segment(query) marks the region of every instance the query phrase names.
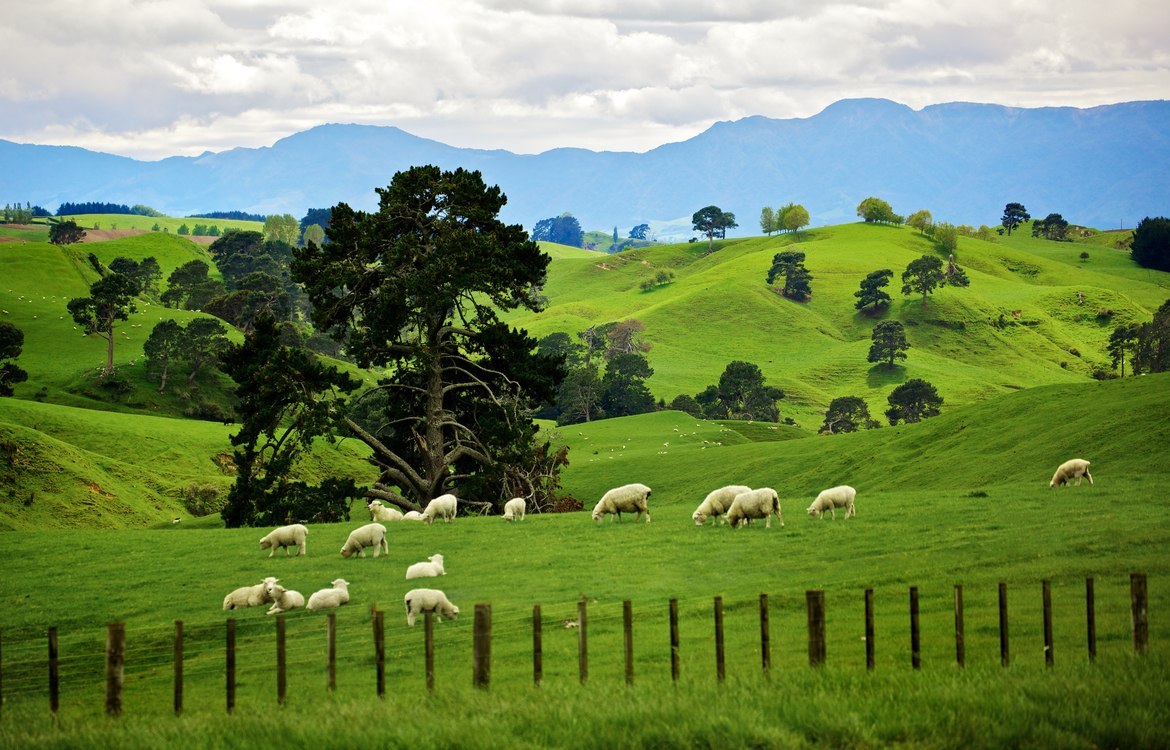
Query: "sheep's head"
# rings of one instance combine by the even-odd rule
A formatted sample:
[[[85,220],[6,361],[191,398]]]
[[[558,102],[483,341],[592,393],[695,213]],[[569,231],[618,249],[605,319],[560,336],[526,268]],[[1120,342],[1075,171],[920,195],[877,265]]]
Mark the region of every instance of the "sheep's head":
[[[341,548],[340,553],[343,558],[348,558],[352,556],[353,550],[348,543]]]
[[[261,538],[259,543],[261,549],[266,549],[272,546],[272,541],[268,536],[264,536],[266,537]]]
[[[706,519],[705,515],[699,511],[695,511],[692,517],[694,521],[697,526],[701,526],[705,524]]]
[[[807,508],[807,512],[810,517],[820,517],[821,513],[820,508],[815,504]]]

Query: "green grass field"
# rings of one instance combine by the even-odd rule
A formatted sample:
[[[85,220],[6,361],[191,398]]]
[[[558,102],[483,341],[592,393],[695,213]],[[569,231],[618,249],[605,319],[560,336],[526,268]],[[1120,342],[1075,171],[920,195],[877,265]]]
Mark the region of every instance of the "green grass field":
[[[263,231],[263,222],[229,219],[190,218],[178,217],[153,217],[137,215],[109,214],[82,214],[78,215],[56,217],[62,220],[73,220],[83,229],[119,230],[134,229],[151,231],[156,225],[160,228],[155,231],[177,235],[179,228],[185,223],[189,230],[193,230],[196,224],[212,225],[217,226],[222,234],[229,229],[249,231]]]

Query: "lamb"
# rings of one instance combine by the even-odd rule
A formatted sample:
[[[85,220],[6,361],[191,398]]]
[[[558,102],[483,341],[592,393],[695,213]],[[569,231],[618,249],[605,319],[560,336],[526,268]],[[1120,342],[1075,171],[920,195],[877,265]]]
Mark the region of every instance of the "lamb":
[[[455,517],[457,509],[457,498],[452,494],[444,494],[431,500],[422,513],[422,518],[428,525],[432,525],[436,516],[440,516],[448,523]]]
[[[736,495],[751,491],[751,487],[739,485],[728,485],[715,490],[709,493],[692,515],[695,524],[699,526],[704,525],[708,517],[717,518],[726,513]]]
[[[374,558],[378,557],[382,551],[389,552],[385,537],[386,529],[381,523],[370,523],[356,529],[350,533],[347,540],[341,549],[342,558],[350,558],[356,551],[360,557],[365,557],[364,548],[370,546],[375,547]]]
[[[810,516],[823,518],[823,512],[831,512],[831,516],[835,521],[835,509],[839,507],[845,508],[845,518],[856,516],[855,505],[856,490],[849,486],[843,485],[824,490],[819,493],[807,510]]]
[[[622,512],[637,513],[639,519],[644,512],[647,524],[651,521],[647,501],[651,493],[651,488],[643,484],[637,483],[632,483],[608,490],[592,510],[592,519],[599,522],[605,514],[616,514],[620,523]]]
[[[237,588],[226,596],[223,603],[223,611],[232,610],[263,605],[271,602],[267,589],[269,582],[275,583],[278,579],[271,577],[267,577],[258,584]]]
[[[386,506],[379,500],[375,499],[370,502],[367,507],[371,514],[371,520],[384,522],[401,520],[404,514],[398,509]]]
[[[402,520],[416,521],[420,521],[424,520],[422,513],[418,511],[411,510],[403,514]]]
[[[1075,486],[1080,486],[1082,477],[1088,479],[1089,484],[1093,485],[1093,480],[1088,468],[1091,461],[1075,458],[1064,462],[1057,469],[1050,482],[1050,487],[1071,484],[1075,477]]]
[[[298,547],[298,555],[306,555],[306,537],[309,531],[303,524],[294,524],[276,528],[260,539],[260,549],[271,548],[269,558],[273,556],[277,548],[284,548],[287,557],[289,553],[288,548],[294,546]]]
[[[426,612],[436,612],[440,618],[456,619],[459,613],[459,608],[450,602],[443,591],[432,589],[419,588],[411,590],[405,595],[404,600],[407,612],[407,625],[414,628],[417,615]]]
[[[332,581],[332,588],[323,589],[311,594],[307,604],[307,609],[313,611],[338,607],[349,602],[348,581],[339,578]]]
[[[526,503],[523,497],[517,497],[509,500],[504,506],[504,510],[503,519],[510,522],[514,520],[523,520],[526,512]]]
[[[405,579],[408,580],[416,578],[433,577],[445,575],[444,562],[444,558],[442,554],[436,554],[429,557],[428,561],[416,563],[409,566],[406,572]]]
[[[287,589],[273,579],[266,586],[268,594],[273,604],[266,614],[270,615],[277,614],[297,608],[302,608],[306,605],[303,595],[296,591]]]
[[[784,527],[778,495],[773,488],[759,488],[735,496],[726,514],[728,523],[734,528],[744,524],[755,518],[766,518],[766,528],[771,527],[771,515],[775,515],[779,521],[781,527]]]

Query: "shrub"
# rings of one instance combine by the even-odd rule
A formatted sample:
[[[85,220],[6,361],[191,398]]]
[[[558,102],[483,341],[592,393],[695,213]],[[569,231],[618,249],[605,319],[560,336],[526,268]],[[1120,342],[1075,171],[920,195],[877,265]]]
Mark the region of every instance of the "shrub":
[[[183,493],[183,505],[192,516],[200,517],[218,513],[223,509],[226,500],[221,491],[216,485],[195,483],[190,485]]]

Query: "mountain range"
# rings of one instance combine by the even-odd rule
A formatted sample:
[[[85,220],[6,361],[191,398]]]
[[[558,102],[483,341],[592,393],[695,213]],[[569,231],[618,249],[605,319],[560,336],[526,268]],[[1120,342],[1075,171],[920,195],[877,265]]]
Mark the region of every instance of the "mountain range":
[[[617,227],[623,236],[634,225],[648,222],[661,240],[690,236],[690,214],[711,203],[736,214],[740,227],[729,235],[757,235],[760,208],[796,202],[808,208],[813,226],[854,221],[856,207],[867,195],[881,197],[900,214],[929,209],[937,222],[996,226],[1007,202],[1022,202],[1036,219],[1056,212],[1069,222],[1101,229],[1132,228],[1141,218],[1170,213],[1170,101],[1141,101],[1087,108],[1018,108],[989,104],[951,103],[916,109],[884,99],[842,99],[811,118],[774,119],[758,116],[718,123],[692,138],[640,153],[560,148],[533,155],[506,151],[457,148],[392,127],[329,123],[280,139],[271,146],[144,161],[72,147],[21,144],[0,139],[0,195],[55,210],[60,203],[93,201],[149,205],[173,217],[220,210],[303,215],[307,210],[344,202],[365,211],[376,207],[375,188],[388,184],[395,172],[419,163],[481,170],[487,183],[500,185],[509,199],[501,218],[530,227],[543,218],[571,212],[587,230]]]

